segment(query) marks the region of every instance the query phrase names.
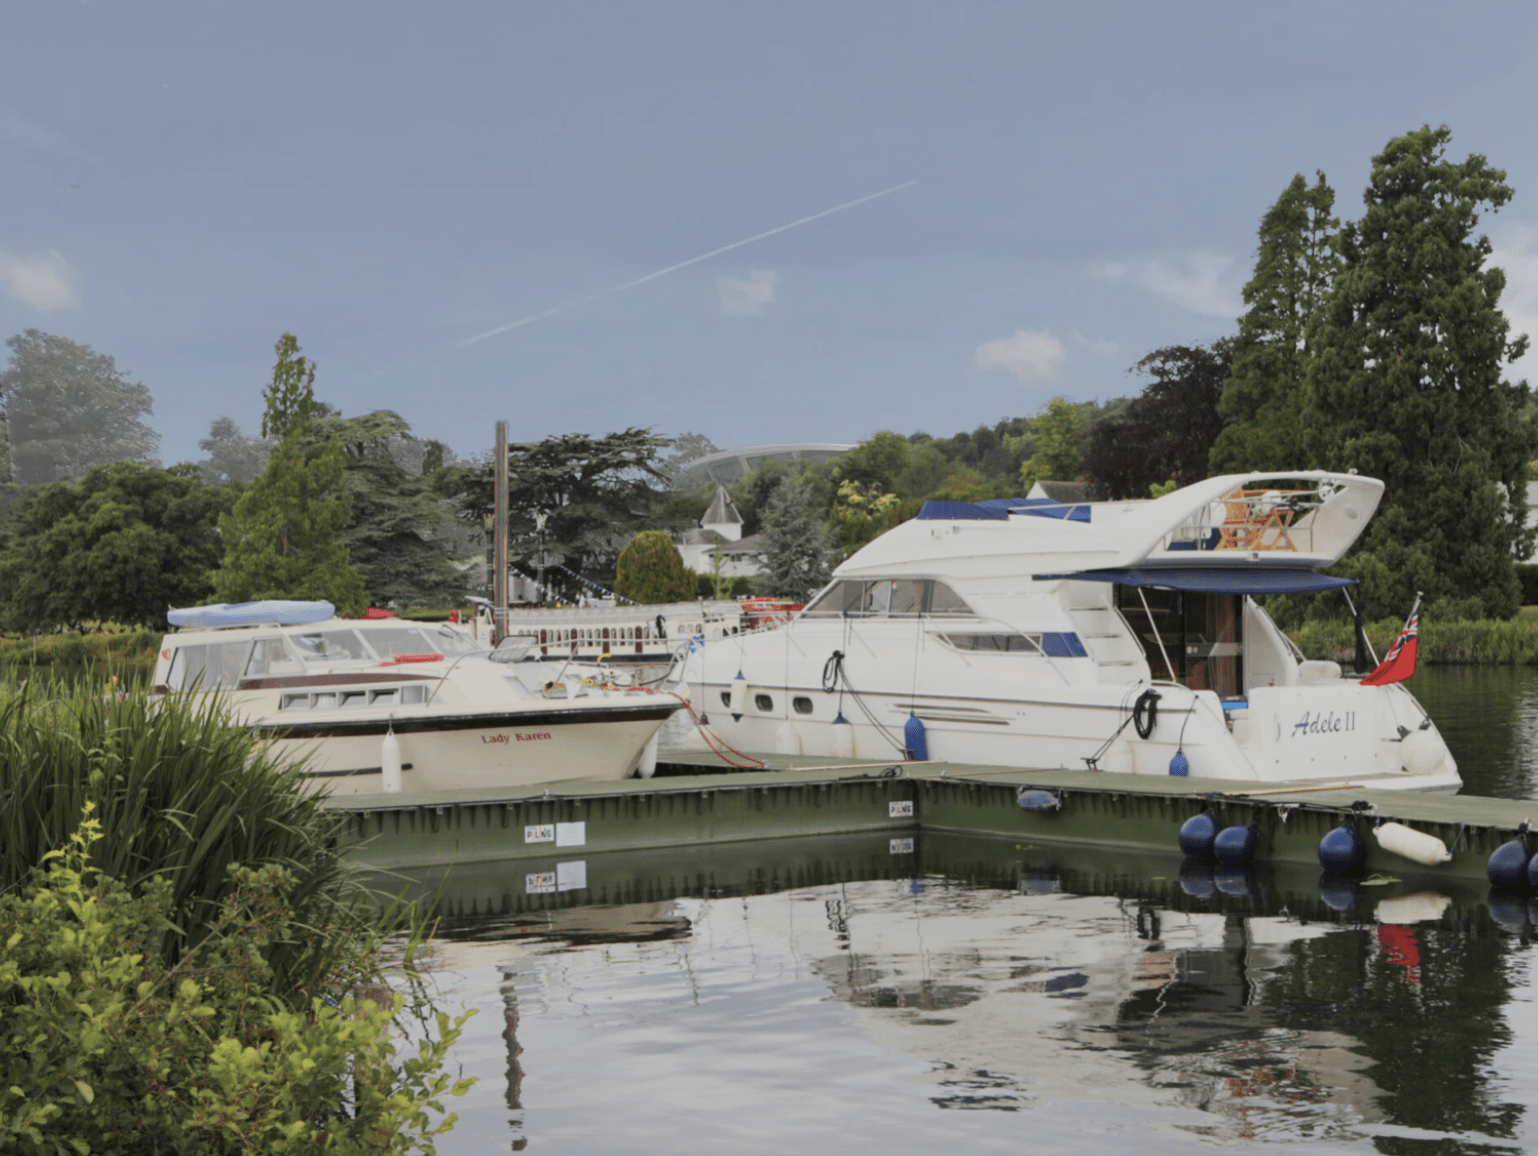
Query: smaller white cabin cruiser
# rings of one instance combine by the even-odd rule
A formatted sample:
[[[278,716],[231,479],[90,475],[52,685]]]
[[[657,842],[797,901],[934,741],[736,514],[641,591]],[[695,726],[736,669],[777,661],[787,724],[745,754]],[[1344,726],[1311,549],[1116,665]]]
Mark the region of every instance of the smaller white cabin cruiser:
[[[305,763],[305,773],[333,794],[368,794],[397,789],[420,791],[480,787],[498,788],[564,780],[618,780],[634,773],[651,774],[660,726],[684,704],[673,696],[595,687],[569,671],[521,661],[517,650],[490,651],[459,626],[395,618],[338,619],[331,603],[267,601],[172,610],[167,617],[176,630],[164,637],[153,677],[156,693],[221,694],[235,719]]]
[[[919,515],[863,547],[838,568],[832,582],[790,624],[766,635],[715,641],[686,659],[683,677],[711,728],[737,749],[872,759],[919,757],[976,765],[1082,769],[1280,784],[1340,784],[1451,792],[1462,784],[1453,758],[1431,720],[1402,682],[1374,686],[1344,675],[1335,661],[1307,661],[1252,597],[1260,594],[1322,592],[1353,584],[1318,572],[1338,561],[1365,528],[1383,496],[1383,482],[1351,473],[1303,472],[1213,477],[1154,500],[1066,505],[1043,499],[927,503]]]

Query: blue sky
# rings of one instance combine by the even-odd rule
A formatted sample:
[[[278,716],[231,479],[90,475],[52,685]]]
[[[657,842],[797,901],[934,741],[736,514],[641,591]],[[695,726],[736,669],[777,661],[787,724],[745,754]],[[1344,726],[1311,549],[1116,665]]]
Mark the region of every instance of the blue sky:
[[[0,101],[0,338],[34,327],[92,345],[152,389],[165,462],[194,459],[211,420],[226,413],[254,433],[278,335],[292,331],[318,366],[316,394],[350,414],[388,407],[465,455],[489,447],[499,417],[517,440],[646,424],[665,434],[698,430],[725,447],[780,441],[857,441],[882,428],[942,435],[1038,410],[1052,396],[1105,399],[1137,391],[1127,367],[1158,346],[1232,333],[1261,215],[1297,172],[1326,171],[1342,217],[1358,217],[1372,156],[1393,136],[1426,123],[1451,126],[1455,159],[1476,151],[1507,172],[1517,197],[1484,225],[1509,276],[1508,314],[1538,338],[1538,167],[1531,86],[1538,69],[1538,5],[1510,3],[920,3],[904,0],[415,3],[10,1]],[[1538,382],[1533,356],[1516,370]]]

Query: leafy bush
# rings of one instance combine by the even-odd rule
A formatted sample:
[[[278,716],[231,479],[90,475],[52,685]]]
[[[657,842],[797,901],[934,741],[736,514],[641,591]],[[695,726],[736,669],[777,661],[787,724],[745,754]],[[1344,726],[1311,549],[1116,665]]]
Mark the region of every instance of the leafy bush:
[[[1521,590],[1521,603],[1525,606],[1538,605],[1538,563],[1516,563],[1515,569]]]
[[[152,699],[142,690],[105,696],[85,683],[65,692],[34,681],[0,701],[0,891],[22,886],[47,853],[65,844],[90,803],[104,826],[92,856],[100,869],[135,892],[157,874],[168,880],[177,929],[161,935],[158,950],[169,967],[208,934],[232,889],[230,866],[281,865],[294,878],[294,924],[311,930],[275,940],[264,951],[274,973],[274,991],[291,993],[302,1008],[311,996],[325,993],[359,940],[373,937],[378,918],[337,845],[337,820],[319,808],[296,769],[280,762],[247,730],[229,725],[217,698],[195,703],[176,695]]]
[[[680,554],[667,533],[659,530],[649,530],[638,533],[620,554],[616,565],[615,592],[637,603],[652,604],[694,599],[696,578],[684,565]]]
[[[312,998],[298,1011],[271,996],[272,974],[265,950],[270,944],[309,933],[296,916],[297,879],[283,866],[230,867],[228,888],[205,934],[174,963],[168,963],[159,944],[176,933],[174,885],[158,874],[137,893],[92,864],[92,847],[104,837],[89,803],[83,821],[63,850],[49,852],[23,892],[0,894],[0,1089],[0,1150],[51,1156],[100,1152],[246,1153],[386,1153],[435,1151],[432,1138],[453,1125],[452,1115],[434,1125],[444,1094],[462,1095],[470,1081],[454,1082],[440,1068],[463,1023],[437,1014],[437,1039],[427,1038],[399,1065],[389,1029],[404,1000],[396,994],[387,1009],[370,1000]]]

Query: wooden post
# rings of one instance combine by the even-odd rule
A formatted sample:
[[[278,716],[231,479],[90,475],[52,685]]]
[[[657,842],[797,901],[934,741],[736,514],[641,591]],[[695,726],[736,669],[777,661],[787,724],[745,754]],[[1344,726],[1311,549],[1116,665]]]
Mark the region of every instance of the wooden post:
[[[494,485],[493,612],[492,645],[496,646],[506,634],[509,597],[508,518],[508,496],[507,421],[498,421],[496,425],[496,445],[494,453]]]

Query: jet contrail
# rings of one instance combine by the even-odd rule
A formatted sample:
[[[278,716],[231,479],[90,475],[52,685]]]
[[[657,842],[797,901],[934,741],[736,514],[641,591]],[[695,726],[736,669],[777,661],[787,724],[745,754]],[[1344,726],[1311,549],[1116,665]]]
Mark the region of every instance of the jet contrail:
[[[637,278],[607,288],[562,306],[555,306],[504,324],[459,342],[458,347],[462,348],[508,331],[520,328],[555,315],[566,309],[591,303],[611,295],[635,288],[690,266],[809,223],[895,193],[919,183],[915,179],[835,206],[715,249]]]

